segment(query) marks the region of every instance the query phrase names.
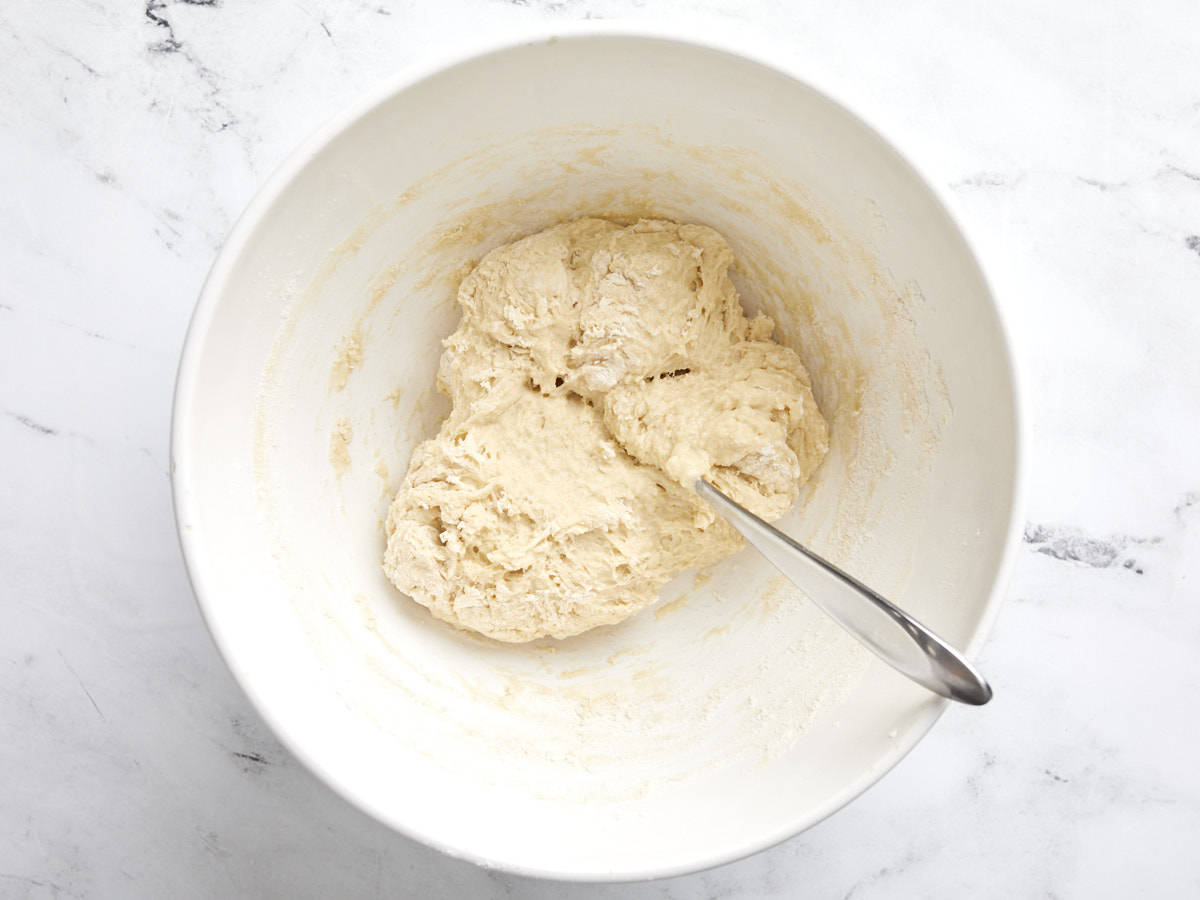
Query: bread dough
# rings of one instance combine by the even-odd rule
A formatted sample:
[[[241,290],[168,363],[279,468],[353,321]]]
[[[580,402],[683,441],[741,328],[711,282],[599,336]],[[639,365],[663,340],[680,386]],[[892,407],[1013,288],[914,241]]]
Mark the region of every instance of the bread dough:
[[[460,285],[461,324],[445,342],[437,382],[453,405],[437,436],[417,447],[388,517],[384,567],[389,580],[439,618],[506,642],[568,636],[627,618],[654,601],[660,587],[681,570],[713,563],[738,549],[742,540],[690,487],[700,475],[764,518],[776,518],[787,510],[827,450],[827,426],[813,398],[808,374],[795,352],[770,340],[773,323],[763,315],[747,319],[727,272],[734,259],[726,241],[711,228],[649,219],[627,227],[588,217],[563,224],[490,252]]]

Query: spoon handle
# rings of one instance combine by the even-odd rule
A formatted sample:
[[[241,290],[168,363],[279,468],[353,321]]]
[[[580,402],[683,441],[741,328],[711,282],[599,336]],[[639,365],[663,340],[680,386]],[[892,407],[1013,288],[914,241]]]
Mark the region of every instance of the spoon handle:
[[[917,683],[946,698],[972,705],[983,705],[992,698],[992,689],[980,673],[952,647],[902,610],[851,576],[793,540],[734,501],[703,479],[696,479],[695,490],[707,501],[770,562],[823,610],[888,664]]]

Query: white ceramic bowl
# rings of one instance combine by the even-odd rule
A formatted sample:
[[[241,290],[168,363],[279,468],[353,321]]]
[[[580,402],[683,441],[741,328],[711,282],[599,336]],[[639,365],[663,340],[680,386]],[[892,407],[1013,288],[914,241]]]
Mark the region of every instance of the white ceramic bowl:
[[[809,365],[832,429],[832,452],[784,526],[970,652],[978,649],[1014,539],[1019,476],[1018,419],[1012,364],[995,304],[974,257],[937,195],[883,139],[836,102],[781,69],[711,46],[601,25],[493,46],[402,77],[324,128],[273,177],[241,220],[211,271],[187,338],[177,390],[171,454],[178,525],[194,587],[219,648],[252,701],[286,746],[347,799],[404,833],[455,855],[507,870],[566,879],[632,879],[691,871],[746,855],[802,830],[848,802],[897,762],[929,728],[944,705],[869,658],[748,549],[709,572],[685,574],[669,587],[660,608],[562,644],[501,645],[454,631],[396,592],[381,574],[382,520],[415,442],[432,434],[444,408],[433,387],[440,340],[456,324],[455,284],[486,250],[574,215],[661,216],[713,225],[733,243],[745,305],[766,308]]]

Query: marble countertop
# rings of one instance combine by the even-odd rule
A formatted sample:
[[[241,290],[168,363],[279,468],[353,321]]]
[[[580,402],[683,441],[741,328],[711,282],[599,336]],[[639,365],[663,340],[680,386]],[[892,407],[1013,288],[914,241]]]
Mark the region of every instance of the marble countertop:
[[[0,897],[406,897],[438,898],[989,897],[1200,896],[1200,776],[1194,734],[1200,706],[1200,7],[1190,1],[1088,3],[785,4],[774,0],[676,0],[649,8],[639,0],[257,0],[9,0],[0,9],[0,534],[0,772]],[[486,872],[403,839],[349,807],[292,760],[261,724],[222,665],[196,610],[174,534],[167,471],[167,425],[176,361],[197,291],[222,239],[258,184],[308,131],[386,74],[438,47],[511,24],[656,13],[679,19],[700,14],[771,36],[899,142],[952,194],[1009,315],[1030,386],[1030,519],[1006,604],[980,662],[998,688],[986,710],[955,708],[891,775],[831,820],[769,851],[710,872],[643,885],[569,887]]]

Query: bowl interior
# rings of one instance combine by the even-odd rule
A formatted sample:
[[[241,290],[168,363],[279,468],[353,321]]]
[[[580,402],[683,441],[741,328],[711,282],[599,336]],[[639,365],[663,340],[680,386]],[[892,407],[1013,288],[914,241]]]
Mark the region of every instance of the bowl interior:
[[[510,647],[451,630],[389,586],[381,572],[384,515],[415,443],[433,434],[446,406],[433,387],[441,339],[456,325],[456,283],[488,249],[575,215],[660,216],[712,225],[732,242],[744,304],[775,316],[778,337],[802,353],[831,426],[832,453],[782,527],[892,598],[960,647],[977,640],[1004,556],[1016,494],[1016,423],[1010,363],[988,289],[959,233],[929,189],[879,137],[822,95],[778,71],[714,49],[659,38],[593,34],[510,46],[440,70],[367,107],[301,157],[257,201],[217,263],[196,316],[181,371],[173,446],[178,515],[190,569],[212,630],[239,680],[284,741],[346,797],[404,832],[452,852],[508,869],[573,878],[636,877],[697,869],[769,845],[835,810],[892,765],[931,723],[941,704],[873,660],[751,551],[670,584],[656,610],[571,640]]]

